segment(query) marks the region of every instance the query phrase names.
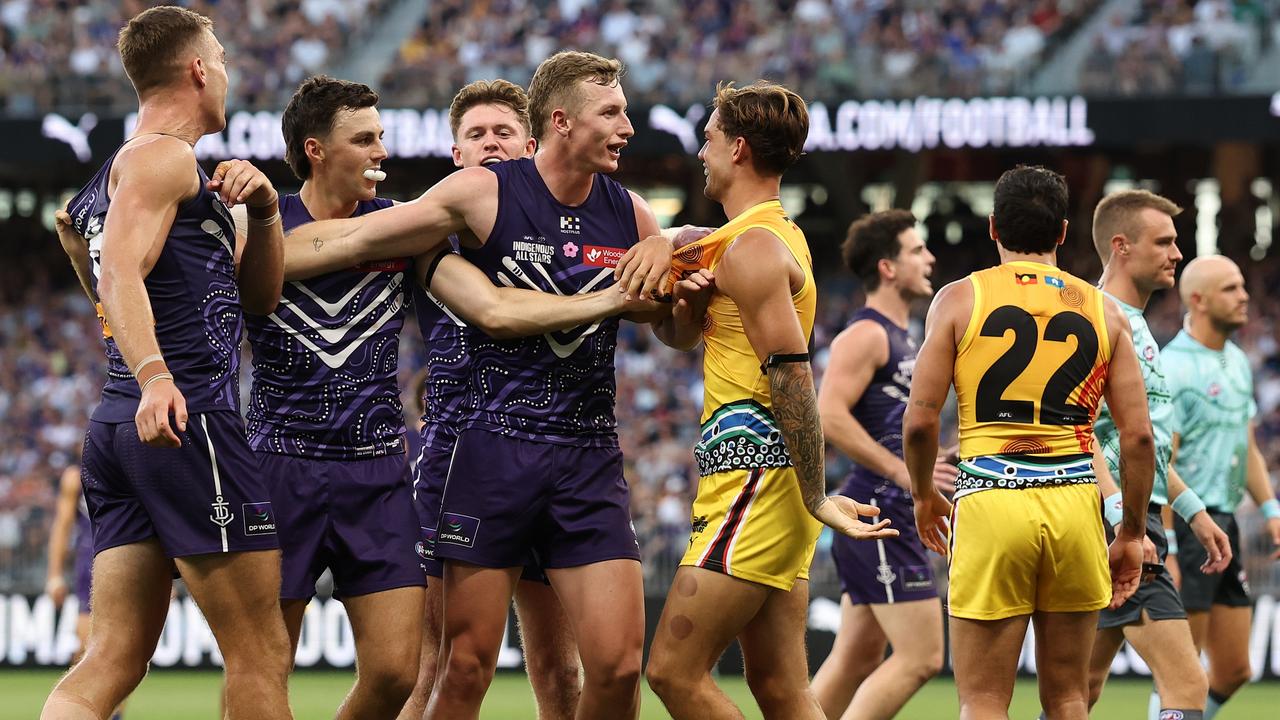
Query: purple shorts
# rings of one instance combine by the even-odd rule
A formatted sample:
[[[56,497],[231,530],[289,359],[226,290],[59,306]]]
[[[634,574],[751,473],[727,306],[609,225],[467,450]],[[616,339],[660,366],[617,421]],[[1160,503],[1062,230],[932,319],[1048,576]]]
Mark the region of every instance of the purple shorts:
[[[90,529],[81,527],[77,539],[74,563],[75,584],[74,591],[79,603],[79,614],[89,614],[91,609],[92,568],[94,556],[92,535]],[[78,527],[82,524],[77,522]]]
[[[315,595],[315,583],[326,567],[333,573],[336,598],[353,597],[398,588],[426,585],[414,553],[418,526],[411,502],[408,458],[402,454],[350,461],[313,459],[262,452],[258,456],[264,475],[269,478],[283,552],[281,598],[292,600],[308,600]]]
[[[442,489],[434,546],[436,558],[498,568],[524,566],[531,552],[543,568],[568,568],[616,559],[639,559],[639,550],[629,511],[629,492],[623,476],[623,457],[618,448],[589,448],[523,440],[476,429],[463,431],[456,443]]]
[[[414,502],[419,522],[419,541],[415,546],[421,570],[429,577],[439,578],[443,577],[443,566],[435,554],[436,535],[443,491],[457,441],[457,432],[442,424],[425,424],[420,433],[422,448],[414,466]],[[520,580],[549,584],[549,579],[531,552],[524,565]]]
[[[191,414],[186,431],[178,433],[182,443],[180,448],[152,448],[141,443],[135,423],[104,423],[90,420],[82,463],[82,482],[93,528],[95,553],[156,537],[169,558],[215,553],[276,549],[280,546],[273,523],[254,522],[258,516],[274,517],[270,495],[257,459],[246,442],[242,417],[233,410]]]
[[[894,495],[861,494],[854,491],[858,500],[881,507],[880,519],[891,518],[891,526],[899,531],[899,537],[873,541],[857,541],[837,533],[833,541],[832,554],[843,593],[848,595],[853,604],[887,604],[937,598],[938,594],[930,558],[918,535],[910,499]]]

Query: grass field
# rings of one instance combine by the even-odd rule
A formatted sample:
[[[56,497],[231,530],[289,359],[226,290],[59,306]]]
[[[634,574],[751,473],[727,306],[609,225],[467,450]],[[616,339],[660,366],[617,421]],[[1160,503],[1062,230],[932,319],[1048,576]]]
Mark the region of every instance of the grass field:
[[[125,717],[129,720],[216,720],[219,675],[204,671],[164,671],[152,673],[131,699]],[[350,684],[350,673],[316,671],[298,673],[291,682],[292,704],[297,720],[322,720],[330,718]],[[46,695],[59,676],[59,672],[11,670],[0,672],[0,720],[36,718]],[[532,699],[525,677],[515,674],[500,674],[489,694],[480,717],[490,720],[520,720],[534,717]],[[1092,717],[1101,720],[1139,720],[1145,718],[1150,682],[1117,680],[1108,685],[1107,691]],[[1245,687],[1218,716],[1219,720],[1251,720],[1277,717],[1280,706],[1280,681],[1271,681]],[[953,682],[940,678],[930,682],[898,716],[910,720],[932,720],[957,717],[957,707]],[[1033,720],[1039,711],[1033,680],[1020,680],[1010,714],[1017,720]],[[743,708],[747,718],[759,718],[741,678],[723,678],[720,683]],[[656,720],[668,717],[658,700],[646,688],[641,718]]]

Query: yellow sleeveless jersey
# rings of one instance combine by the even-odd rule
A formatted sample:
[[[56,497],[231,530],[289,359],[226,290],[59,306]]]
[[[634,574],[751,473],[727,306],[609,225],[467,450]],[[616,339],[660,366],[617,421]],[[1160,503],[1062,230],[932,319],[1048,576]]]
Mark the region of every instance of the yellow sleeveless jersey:
[[[745,335],[737,304],[723,293],[714,293],[704,323],[704,403],[701,440],[695,450],[702,476],[729,470],[791,466],[790,459],[772,413],[768,377],[760,370],[761,363]],[[725,252],[746,231],[757,228],[769,231],[785,244],[804,273],[804,284],[791,297],[807,341],[812,335],[816,305],[816,287],[812,272],[812,258],[804,235],[785,213],[779,201],[773,200],[753,206],[709,235],[677,251],[673,257],[673,275],[678,278],[701,268],[714,272]]]
[[[959,407],[960,457],[965,459],[998,455],[1055,457],[1092,453],[1094,425],[1112,353],[1105,322],[1103,294],[1089,284],[1050,265],[1019,260],[970,274],[975,299],[966,330],[957,348],[954,378]]]

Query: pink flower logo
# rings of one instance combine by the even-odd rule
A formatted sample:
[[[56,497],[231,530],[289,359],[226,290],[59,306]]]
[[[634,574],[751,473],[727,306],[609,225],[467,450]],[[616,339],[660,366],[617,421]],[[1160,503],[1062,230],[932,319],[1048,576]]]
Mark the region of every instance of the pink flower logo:
[[[574,258],[578,255],[579,247],[571,241],[565,243],[562,247],[562,251],[567,258]]]

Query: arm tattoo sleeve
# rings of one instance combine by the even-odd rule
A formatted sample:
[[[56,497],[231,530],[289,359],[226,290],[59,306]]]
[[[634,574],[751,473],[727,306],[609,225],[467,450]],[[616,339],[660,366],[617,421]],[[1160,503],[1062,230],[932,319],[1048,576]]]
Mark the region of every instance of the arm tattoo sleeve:
[[[824,441],[811,367],[808,363],[786,363],[770,369],[769,374],[772,408],[798,476],[803,500],[811,514],[826,500],[826,488],[824,458]]]

